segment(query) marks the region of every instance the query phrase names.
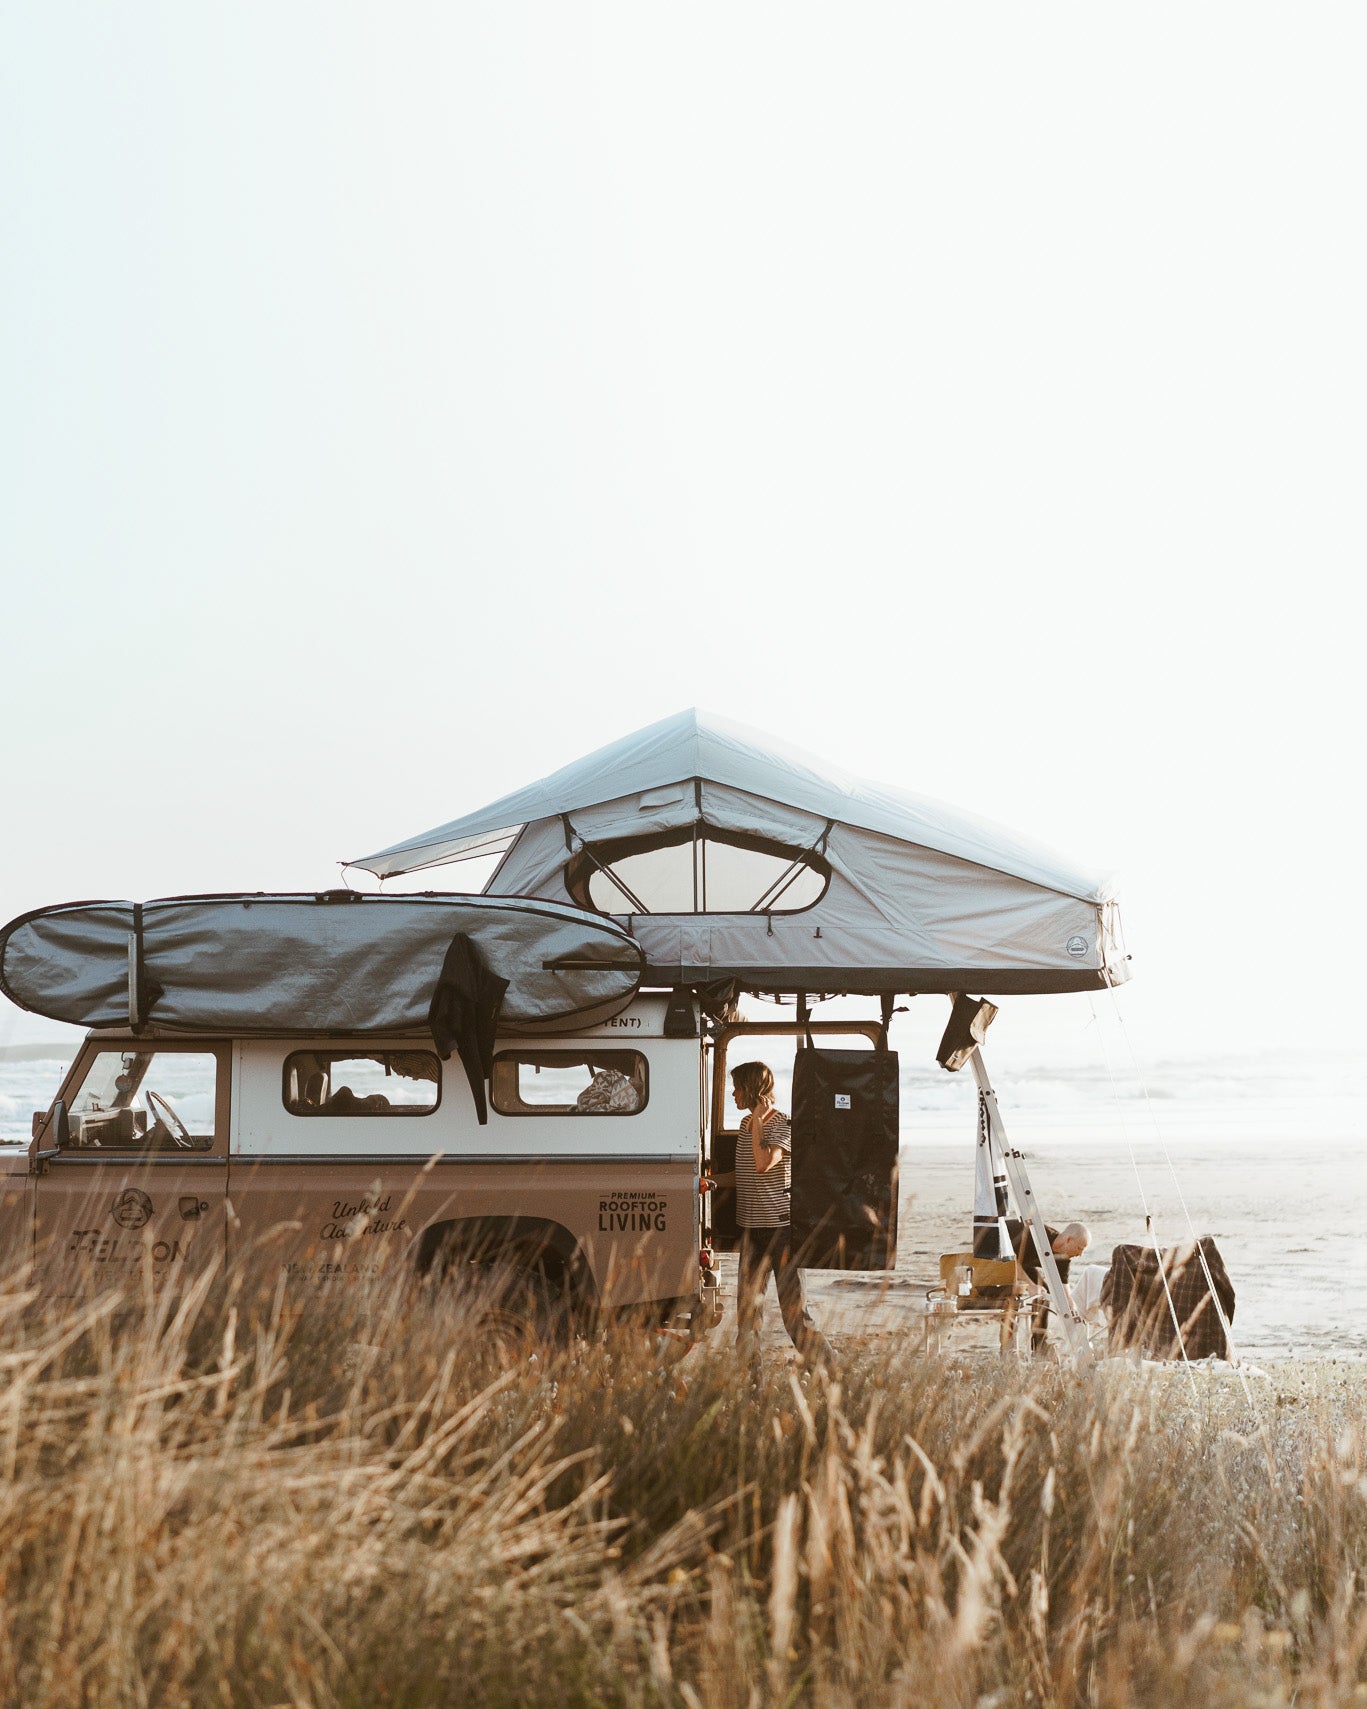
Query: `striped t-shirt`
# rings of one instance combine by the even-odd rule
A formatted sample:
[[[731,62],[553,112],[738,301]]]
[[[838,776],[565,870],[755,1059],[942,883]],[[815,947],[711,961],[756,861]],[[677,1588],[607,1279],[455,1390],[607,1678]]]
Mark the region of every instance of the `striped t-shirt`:
[[[784,1154],[782,1161],[763,1174],[757,1174],[749,1128],[752,1117],[748,1114],[742,1121],[736,1149],[736,1169],[737,1221],[742,1228],[776,1228],[789,1226],[789,1197],[791,1162],[791,1131],[789,1118],[777,1111],[763,1126],[761,1144],[782,1147]]]

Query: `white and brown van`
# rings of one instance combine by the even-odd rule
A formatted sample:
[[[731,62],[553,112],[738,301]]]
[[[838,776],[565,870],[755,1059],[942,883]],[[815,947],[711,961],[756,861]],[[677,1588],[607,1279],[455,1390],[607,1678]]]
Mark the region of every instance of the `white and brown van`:
[[[34,1116],[32,1144],[5,1159],[3,1229],[9,1254],[32,1251],[61,1293],[150,1264],[156,1274],[184,1276],[268,1242],[271,1257],[296,1278],[343,1285],[402,1263],[423,1270],[462,1254],[529,1270],[591,1310],[641,1308],[698,1332],[711,1319],[701,1248],[699,1041],[663,1037],[666,997],[642,995],[625,1012],[572,1037],[499,1039],[494,1050],[487,1125],[479,1125],[461,1063],[440,1059],[429,1036],[236,1038],[97,1029],[86,1040],[51,1109]]]
[[[572,1035],[498,1038],[493,1051],[486,1124],[480,1125],[462,1064],[440,1059],[429,1036],[193,1037],[106,1027],[90,1032],[50,1109],[34,1115],[32,1143],[5,1149],[0,1231],[8,1261],[34,1256],[54,1294],[74,1294],[126,1275],[180,1280],[259,1250],[299,1282],[341,1287],[398,1267],[421,1272],[469,1259],[526,1279],[589,1318],[636,1313],[693,1339],[721,1315],[712,1253],[734,1233],[724,1195],[699,1196],[703,1164],[730,1167],[739,1115],[726,1096],[729,1065],[758,1055],[771,1062],[784,1088],[806,1030],[780,1022],[707,1026],[690,1000],[645,992],[622,1013]],[[877,1024],[825,1023],[813,1028],[821,1045],[874,1046]]]

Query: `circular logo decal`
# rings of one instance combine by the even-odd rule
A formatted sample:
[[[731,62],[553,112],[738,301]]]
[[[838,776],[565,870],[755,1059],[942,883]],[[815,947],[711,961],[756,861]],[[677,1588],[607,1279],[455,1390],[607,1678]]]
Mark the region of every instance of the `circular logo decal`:
[[[1082,935],[1075,935],[1068,940],[1066,946],[1067,954],[1076,959],[1082,959],[1088,954],[1089,946],[1087,941]]]
[[[147,1194],[139,1189],[127,1188],[116,1197],[112,1212],[114,1220],[124,1229],[137,1229],[143,1227],[150,1219],[153,1213],[153,1205]]]

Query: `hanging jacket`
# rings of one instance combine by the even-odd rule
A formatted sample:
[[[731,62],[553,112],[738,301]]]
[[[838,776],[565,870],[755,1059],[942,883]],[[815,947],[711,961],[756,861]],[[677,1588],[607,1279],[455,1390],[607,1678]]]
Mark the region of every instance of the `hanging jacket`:
[[[480,1125],[487,1125],[486,1083],[492,1071],[493,1052],[500,1007],[509,982],[492,972],[476,944],[465,933],[457,933],[448,948],[430,1005],[429,1025],[436,1048],[444,1061],[456,1050],[467,1075]]]

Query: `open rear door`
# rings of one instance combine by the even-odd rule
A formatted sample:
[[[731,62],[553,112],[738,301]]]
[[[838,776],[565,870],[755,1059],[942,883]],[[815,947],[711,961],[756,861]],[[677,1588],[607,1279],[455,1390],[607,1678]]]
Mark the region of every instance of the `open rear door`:
[[[793,1083],[791,1199],[790,1216],[794,1247],[803,1266],[861,1271],[891,1269],[896,1260],[899,1102],[898,1057],[879,1041],[872,1051],[809,1047],[797,1053]]]
[[[878,1022],[822,1021],[805,1026],[797,1023],[741,1022],[721,1026],[714,1035],[708,1161],[716,1174],[732,1171],[741,1115],[730,1098],[730,1070],[746,1061],[763,1060],[775,1073],[777,1107],[793,1115],[792,1202],[794,1233],[821,1248],[821,1256],[803,1258],[814,1267],[867,1270],[890,1267],[895,1258],[897,1181],[897,1070],[895,1054],[878,1048],[883,1032]],[[799,1138],[797,1091],[800,1059],[813,1053],[806,1043],[809,1032],[817,1054],[854,1058],[853,1068],[878,1077],[884,1136],[891,1132],[891,1147],[854,1147],[852,1170],[836,1157],[822,1164],[824,1138],[810,1144]],[[707,1196],[711,1238],[717,1251],[733,1250],[738,1241],[734,1190],[727,1187]],[[839,1175],[841,1203],[851,1215],[841,1217],[838,1231],[828,1213],[832,1168]],[[859,1117],[834,1136],[837,1149],[847,1147],[868,1107],[862,1093]],[[868,1211],[854,1213],[851,1193],[862,1190]],[[874,1069],[873,1059],[880,1054],[890,1068]],[[864,1180],[862,1189],[855,1188],[855,1175]],[[813,1221],[809,1206],[819,1213]]]

